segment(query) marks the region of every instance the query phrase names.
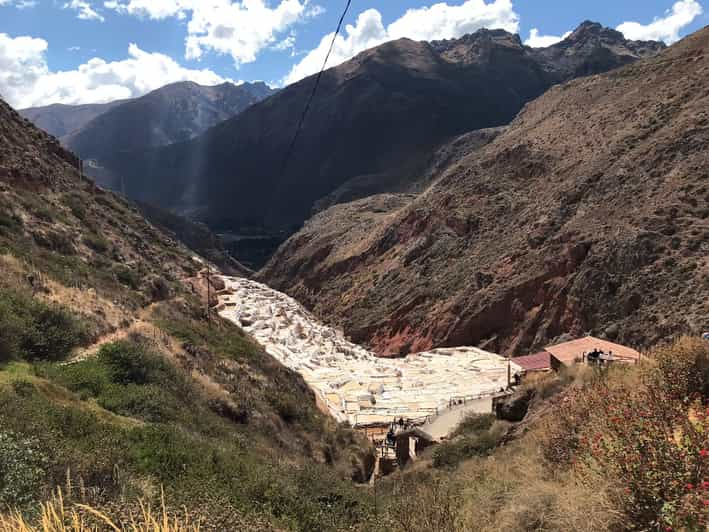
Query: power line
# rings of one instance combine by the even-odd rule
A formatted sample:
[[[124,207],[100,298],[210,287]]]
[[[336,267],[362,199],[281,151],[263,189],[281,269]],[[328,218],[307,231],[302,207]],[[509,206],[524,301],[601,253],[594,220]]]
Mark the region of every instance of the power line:
[[[340,18],[322,66],[318,74],[312,91],[301,116],[295,134],[285,155],[281,169],[281,175],[283,175],[293,151],[303,126],[305,120],[315,96],[322,76],[334,46],[336,39],[340,32],[344,20],[350,7],[352,0],[347,0],[345,8]]]

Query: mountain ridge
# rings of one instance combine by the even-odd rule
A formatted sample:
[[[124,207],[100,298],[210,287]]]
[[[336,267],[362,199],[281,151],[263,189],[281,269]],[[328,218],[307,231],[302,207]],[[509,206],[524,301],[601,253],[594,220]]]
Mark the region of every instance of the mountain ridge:
[[[312,108],[287,168],[281,173],[282,158],[273,155],[286,153],[305,101],[312,90],[313,76],[287,87],[274,96],[178,147],[133,152],[130,157],[115,157],[106,164],[127,179],[128,194],[140,200],[190,214],[215,227],[237,229],[250,225],[282,230],[297,228],[310,214],[313,204],[349,181],[365,176],[380,176],[384,184],[378,192],[404,187],[423,171],[431,154],[446,140],[472,130],[507,124],[526,102],[542,94],[548,87],[580,72],[604,71],[663,49],[660,43],[633,46],[635,53],[624,47],[627,40],[612,43],[616,49],[623,48],[623,54],[608,50],[608,43],[597,37],[590,51],[573,43],[567,48],[564,68],[550,69],[551,60],[540,51],[523,46],[519,37],[499,30],[482,30],[472,35],[442,44],[399,39],[360,53],[351,60],[325,71]],[[606,50],[600,59],[592,54],[599,49]]]
[[[227,82],[212,86],[203,85],[190,81],[182,81],[168,84],[139,97],[100,104],[69,105],[57,104],[19,110],[21,115],[60,140],[67,147],[87,159],[103,157],[107,150],[121,151],[134,149],[136,145],[158,146],[187,140],[219,122],[230,118],[250,105],[276,92],[262,82],[235,84]],[[122,131],[120,122],[127,121],[126,115],[133,113],[143,128],[136,127],[136,131]],[[118,139],[118,146],[107,142],[107,138]],[[176,124],[169,124],[177,117],[183,120]],[[149,135],[141,134],[140,129],[151,131]]]

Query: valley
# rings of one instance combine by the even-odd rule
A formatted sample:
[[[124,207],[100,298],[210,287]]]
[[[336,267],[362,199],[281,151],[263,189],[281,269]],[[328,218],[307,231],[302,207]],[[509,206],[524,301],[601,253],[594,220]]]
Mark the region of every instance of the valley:
[[[412,354],[402,359],[386,359],[346,340],[340,331],[322,324],[293,299],[262,284],[245,279],[222,277],[226,287],[219,295],[219,312],[221,316],[242,327],[256,339],[268,353],[285,366],[301,375],[317,396],[317,400],[332,417],[356,428],[383,427],[401,418],[418,425],[429,423],[451,408],[464,403],[469,405],[466,412],[490,413],[493,409],[493,398],[508,396],[510,386],[521,373],[521,368],[497,355],[472,347],[447,348]]]
[[[393,23],[372,6],[353,20],[349,1],[335,31],[308,48],[320,33],[313,25],[337,15],[326,2],[284,1],[42,3],[0,0],[0,90],[12,101],[41,106],[18,111],[0,98],[0,532],[706,532],[709,528],[709,33],[699,0],[679,0],[651,24],[583,22],[598,6],[569,4],[573,22],[544,5],[503,0],[448,0],[424,8],[387,3],[387,11],[407,10]],[[132,42],[129,60],[82,59],[148,27],[154,49]],[[6,34],[2,24],[54,22],[52,39],[71,38],[63,55],[43,38]],[[68,36],[72,11],[85,29],[100,21],[108,39],[92,52],[96,33],[84,29]],[[185,54],[175,57],[172,44],[185,42]],[[533,29],[530,9],[546,24]],[[602,5],[621,18],[619,6]]]

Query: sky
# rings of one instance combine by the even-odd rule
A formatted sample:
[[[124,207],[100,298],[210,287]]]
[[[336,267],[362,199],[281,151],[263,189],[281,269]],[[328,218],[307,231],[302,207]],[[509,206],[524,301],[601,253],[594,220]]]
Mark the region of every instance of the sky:
[[[319,71],[346,0],[0,0],[0,95],[16,108],[62,103],[69,104],[95,103],[140,96],[168,83],[189,80],[209,86],[224,82],[263,81],[277,88]],[[328,66],[335,66],[366,49],[402,36],[418,40],[455,38],[482,28],[500,28],[519,34],[528,46],[547,46],[557,42],[585,20],[593,20],[623,32],[629,39],[660,40],[670,44],[709,23],[709,14],[703,5],[707,0],[599,0],[579,2],[566,0],[449,0],[442,2],[419,0],[353,0],[341,34],[337,39]]]

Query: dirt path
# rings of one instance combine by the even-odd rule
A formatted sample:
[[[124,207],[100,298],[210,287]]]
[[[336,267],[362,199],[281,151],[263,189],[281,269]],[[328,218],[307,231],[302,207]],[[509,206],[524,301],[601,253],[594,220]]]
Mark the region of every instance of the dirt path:
[[[100,337],[90,346],[77,350],[73,357],[66,363],[70,364],[79,362],[87,359],[96,356],[103,346],[112,343],[128,338],[132,334],[136,334],[157,341],[169,342],[169,339],[163,331],[148,321],[157,303],[153,303],[138,312],[137,316],[129,325],[116,330]]]

